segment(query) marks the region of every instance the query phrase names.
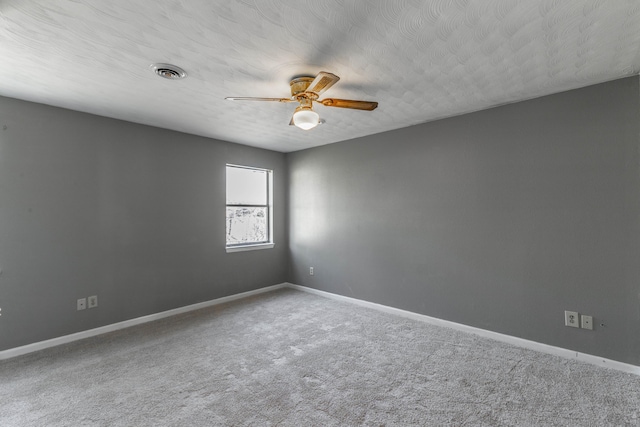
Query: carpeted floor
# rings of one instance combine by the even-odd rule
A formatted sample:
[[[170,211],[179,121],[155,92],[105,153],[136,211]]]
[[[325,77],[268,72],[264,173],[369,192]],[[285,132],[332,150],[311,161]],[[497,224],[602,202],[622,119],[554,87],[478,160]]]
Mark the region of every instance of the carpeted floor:
[[[294,290],[286,289],[194,312],[0,362],[0,426],[440,426],[622,426],[640,426],[640,377],[515,347],[506,344]]]

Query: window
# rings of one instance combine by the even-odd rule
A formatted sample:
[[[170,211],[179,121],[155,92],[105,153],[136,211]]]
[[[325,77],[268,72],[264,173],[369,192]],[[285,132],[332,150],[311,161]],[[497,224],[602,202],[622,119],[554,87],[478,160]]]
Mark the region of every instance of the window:
[[[268,170],[234,165],[226,165],[226,244],[227,252],[258,249],[264,249],[273,247],[272,230],[272,171]]]

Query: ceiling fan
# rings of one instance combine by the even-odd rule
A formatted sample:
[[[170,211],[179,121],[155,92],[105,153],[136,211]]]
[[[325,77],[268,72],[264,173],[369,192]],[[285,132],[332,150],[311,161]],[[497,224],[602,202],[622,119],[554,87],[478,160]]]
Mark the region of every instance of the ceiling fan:
[[[331,98],[319,99],[320,95],[338,82],[340,78],[334,74],[322,71],[315,78],[306,76],[294,78],[290,81],[291,93],[291,97],[287,98],[236,97],[228,97],[224,99],[235,101],[259,101],[298,102],[300,105],[296,108],[292,118],[289,124],[294,125],[302,129],[307,130],[314,128],[320,123],[319,115],[313,109],[313,101],[318,102],[325,106],[371,111],[377,107],[378,102],[339,99]]]

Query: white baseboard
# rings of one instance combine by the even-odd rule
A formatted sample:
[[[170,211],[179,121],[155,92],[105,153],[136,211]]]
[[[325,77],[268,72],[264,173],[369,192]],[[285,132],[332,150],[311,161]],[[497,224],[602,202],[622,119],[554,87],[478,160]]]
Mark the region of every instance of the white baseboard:
[[[633,365],[571,350],[540,343],[516,337],[469,326],[416,313],[379,304],[327,292],[290,283],[286,283],[285,286],[295,289],[333,299],[347,302],[412,319],[477,335],[513,345],[569,359],[575,359],[598,366],[605,367],[632,374],[640,375],[640,366]]]
[[[120,322],[84,331],[51,339],[9,349],[0,352],[0,360],[3,360],[37,351],[83,339],[115,331],[137,325],[188,312],[217,305],[236,300],[283,288],[289,285],[285,283],[275,285],[216,299],[174,309]]]
[[[327,292],[290,283],[283,283],[191,305],[145,316],[43,341],[5,350],[0,352],[0,360],[4,360],[33,352],[68,343],[176,315],[272,291],[286,287],[333,299],[347,302],[404,317],[481,336],[525,348],[570,359],[578,360],[595,365],[633,374],[640,375],[640,366],[633,365],[571,350],[553,346],[457,323],[379,304]]]

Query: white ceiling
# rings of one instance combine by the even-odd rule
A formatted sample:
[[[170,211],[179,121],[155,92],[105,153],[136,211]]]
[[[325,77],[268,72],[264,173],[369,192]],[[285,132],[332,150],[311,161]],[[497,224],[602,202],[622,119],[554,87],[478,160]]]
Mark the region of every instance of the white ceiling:
[[[12,97],[264,148],[286,152],[327,144],[640,73],[640,0],[240,0],[0,0],[0,95]],[[321,71],[333,72],[342,78],[323,97],[379,101],[379,108],[372,112],[315,106],[327,123],[307,132],[288,125],[295,103],[224,101],[227,96],[288,97],[291,77]],[[186,70],[188,78],[174,82],[159,77],[150,70],[151,63],[172,63]]]

